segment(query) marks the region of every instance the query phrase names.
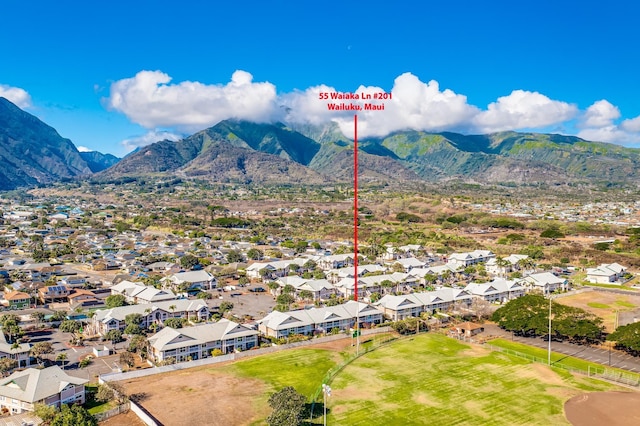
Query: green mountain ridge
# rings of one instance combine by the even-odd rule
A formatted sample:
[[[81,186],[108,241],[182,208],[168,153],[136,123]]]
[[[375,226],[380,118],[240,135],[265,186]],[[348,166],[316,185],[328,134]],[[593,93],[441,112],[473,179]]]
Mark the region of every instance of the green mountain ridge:
[[[345,137],[334,122],[320,125],[305,124],[261,123],[226,120],[176,142],[165,140],[140,148],[122,159],[98,153],[79,153],[71,141],[63,138],[51,127],[4,99],[0,97],[0,190],[32,186],[93,175],[98,180],[150,174],[172,175],[209,180],[213,182],[322,184],[327,183],[350,183],[353,178],[353,142]],[[505,132],[482,135],[466,135],[449,132],[433,133],[409,130],[395,132],[383,138],[362,138],[359,142],[359,178],[361,182],[405,187],[413,183],[451,181],[486,184],[528,184],[549,183],[612,184],[635,185],[640,183],[640,150],[601,142],[590,142],[577,137],[552,134]]]

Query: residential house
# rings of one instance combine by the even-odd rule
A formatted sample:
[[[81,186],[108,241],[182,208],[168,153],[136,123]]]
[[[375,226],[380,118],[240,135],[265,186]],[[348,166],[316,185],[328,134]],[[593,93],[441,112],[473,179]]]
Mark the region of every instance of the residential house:
[[[4,332],[0,331],[0,358],[10,358],[16,361],[18,368],[24,368],[30,366],[30,353],[31,345],[27,343],[12,344],[7,342]]]
[[[414,257],[409,257],[407,258],[402,258],[395,261],[392,265],[400,265],[406,273],[410,272],[413,268],[422,268],[426,266],[427,262],[422,261]]]
[[[85,404],[85,385],[89,380],[67,375],[59,366],[52,366],[44,369],[27,368],[26,370],[14,372],[10,376],[0,379],[0,408],[8,410],[12,414],[17,414],[26,411],[34,411],[36,403],[59,407],[63,404]]]
[[[266,269],[266,274],[264,278],[269,279],[274,279],[287,276],[292,269],[292,265],[296,265],[293,269],[298,269],[304,265],[310,259],[302,258],[296,258],[292,259],[267,262],[256,262],[250,265],[246,269],[246,273],[248,278],[262,278],[261,271]]]
[[[45,304],[58,302],[62,303],[67,301],[70,293],[70,289],[63,285],[56,285],[52,286],[49,286],[38,289],[38,296],[41,301]]]
[[[286,312],[273,311],[265,317],[257,321],[259,331],[267,337],[282,338],[295,334],[310,335],[317,333],[328,333],[335,329],[342,331],[347,331],[355,327],[357,320],[360,327],[368,327],[382,322],[382,314],[372,306],[361,302],[349,301],[344,304],[329,307],[290,311]]]
[[[92,291],[83,289],[73,289],[67,297],[69,308],[73,310],[80,308],[90,307],[103,304],[103,301],[97,297]]]
[[[190,290],[200,289],[201,290],[211,290],[217,286],[217,280],[212,274],[204,270],[196,270],[198,271],[178,272],[164,279],[164,283],[169,283],[175,290],[180,288]]]
[[[31,304],[31,296],[25,292],[17,291],[8,291],[10,292],[5,292],[4,297],[2,304],[10,309],[15,310],[28,308]]]
[[[526,255],[516,254],[512,254],[502,259],[504,262],[500,262],[497,257],[492,258],[487,261],[485,265],[487,272],[493,275],[497,275],[506,276],[506,274],[523,269],[521,265],[524,260],[530,257]],[[526,271],[523,272],[534,272],[532,271]]]
[[[342,268],[353,265],[354,254],[337,254],[335,255],[321,256],[314,260],[320,269],[327,271],[333,269],[337,269]]]
[[[556,291],[567,291],[570,285],[568,280],[557,276],[549,272],[532,274],[522,279],[518,280],[528,291],[538,291],[546,295]]]
[[[210,312],[206,302],[199,300],[178,299],[147,304],[142,304],[125,306],[101,310],[97,310],[91,320],[91,327],[93,332],[97,334],[104,335],[112,330],[118,330],[123,331],[126,325],[125,320],[126,316],[130,314],[139,314],[143,317],[140,326],[143,328],[149,328],[154,324],[161,325],[169,318],[184,318],[188,320],[199,321],[204,321],[209,318]]]
[[[464,307],[470,307],[472,300],[472,296],[464,290],[449,288],[443,288],[435,291],[415,293],[404,295],[384,295],[374,306],[382,312],[385,317],[395,321],[401,320],[410,317],[418,317],[423,311],[431,314],[437,311],[444,311],[454,307],[458,304]]]
[[[336,283],[346,278],[355,278],[355,267],[344,267],[344,268],[329,270],[326,275],[328,280],[332,283]],[[383,266],[375,264],[368,264],[366,265],[358,265],[358,276],[361,277],[366,274],[377,273],[383,273],[387,271],[387,268]]]
[[[209,323],[176,329],[169,327],[164,328],[149,338],[150,352],[151,358],[156,362],[161,362],[173,357],[178,362],[193,360],[210,357],[213,350],[218,349],[224,354],[251,349],[258,346],[258,331],[240,324],[224,319],[214,323]]]
[[[488,250],[475,250],[471,252],[461,253],[454,253],[450,255],[447,261],[447,264],[452,266],[457,269],[461,269],[473,265],[486,262],[490,259],[495,257],[494,253]]]
[[[119,294],[124,296],[126,301],[131,304],[146,304],[163,301],[177,299],[177,296],[170,290],[160,290],[152,286],[148,286],[138,283],[133,282],[126,280],[124,280],[119,283],[110,287],[111,293],[113,295]]]
[[[521,297],[525,294],[525,287],[519,282],[513,280],[495,279],[494,281],[486,283],[469,283],[465,288],[466,291],[473,296],[486,301],[503,303],[516,298]]]
[[[591,283],[610,284],[622,284],[621,280],[627,271],[627,268],[617,263],[613,263],[611,264],[602,264],[595,268],[588,268],[587,273],[586,280]]]

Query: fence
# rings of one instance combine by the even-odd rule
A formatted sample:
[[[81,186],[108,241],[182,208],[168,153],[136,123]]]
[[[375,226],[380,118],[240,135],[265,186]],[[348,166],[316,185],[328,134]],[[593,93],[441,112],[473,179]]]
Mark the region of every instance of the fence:
[[[125,403],[117,406],[116,407],[106,411],[94,414],[94,416],[99,423],[109,418],[128,411],[130,408],[130,402]]]
[[[640,375],[632,373],[628,373],[617,370],[590,366],[586,370],[578,368],[561,363],[553,362],[552,366],[566,370],[575,373],[591,377],[599,378],[629,386],[640,387]],[[536,357],[532,355],[485,343],[484,346],[492,350],[504,353],[529,360],[536,363],[544,364],[548,364],[548,359]]]
[[[323,390],[323,385],[327,385],[330,384],[334,377],[339,373],[347,366],[355,360],[365,354],[390,343],[398,339],[398,337],[391,335],[387,335],[378,341],[374,341],[373,344],[365,346],[359,351],[348,358],[341,364],[332,368],[326,373],[321,382],[321,384],[314,393],[311,398],[310,423],[312,422],[315,411],[315,404]],[[390,331],[390,327],[384,327],[387,329],[385,333]],[[405,338],[409,338],[416,335],[409,335]]]
[[[186,369],[201,366],[236,360],[252,356],[267,354],[285,349],[295,348],[349,338],[346,334],[336,334],[303,341],[257,349],[214,357],[179,363],[158,367],[119,373],[110,373],[104,374],[99,377],[99,382],[119,381]],[[362,329],[362,336],[372,335],[382,333],[386,333],[390,331],[390,327],[382,327],[371,329]]]

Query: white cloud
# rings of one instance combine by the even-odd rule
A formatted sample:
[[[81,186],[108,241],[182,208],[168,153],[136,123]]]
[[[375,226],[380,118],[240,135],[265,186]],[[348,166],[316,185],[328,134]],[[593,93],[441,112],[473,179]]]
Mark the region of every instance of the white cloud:
[[[123,113],[132,121],[146,128],[173,127],[182,131],[193,132],[211,126],[224,119],[243,119],[258,122],[268,122],[276,115],[276,87],[268,82],[252,83],[252,74],[239,70],[233,74],[230,82],[225,85],[208,85],[197,82],[182,82],[178,84],[170,84],[171,76],[159,71],[142,71],[137,73],[135,77],[117,81],[111,85],[110,97],[106,99],[107,107]]]
[[[31,106],[31,98],[28,92],[23,89],[6,85],[0,84],[0,96],[5,98],[21,108],[27,108]]]
[[[238,69],[227,84],[206,84],[188,81],[171,84],[171,77],[160,71],[141,71],[133,77],[120,80],[111,85],[109,97],[104,100],[107,107],[124,114],[132,121],[148,129],[172,129],[184,133],[191,133],[213,125],[224,119],[242,119],[257,122],[272,122],[278,120],[291,123],[322,124],[331,121],[336,122],[346,137],[353,138],[353,115],[358,114],[359,137],[384,136],[396,131],[411,129],[433,132],[452,131],[467,133],[486,133],[509,130],[533,130],[576,125],[570,121],[577,118],[578,135],[586,139],[626,144],[640,143],[640,117],[622,121],[619,125],[615,123],[620,117],[620,109],[605,100],[597,101],[579,116],[580,112],[576,105],[558,100],[554,100],[538,92],[515,90],[491,103],[485,109],[469,104],[466,96],[447,89],[441,89],[437,81],[422,82],[417,76],[407,72],[397,77],[390,91],[392,98],[383,101],[322,99],[320,93],[336,93],[336,89],[324,84],[277,95],[275,86],[268,82],[254,82],[250,73]],[[166,138],[176,140],[181,137],[175,134],[152,131],[146,135],[121,142],[128,150]],[[352,92],[360,95],[388,92],[380,87],[362,85]],[[327,103],[359,104],[362,110],[329,110]],[[365,111],[363,105],[370,102],[377,104],[384,103],[384,111]]]
[[[600,100],[595,102],[587,108],[580,120],[579,125],[581,129],[578,133],[578,136],[586,140],[612,143],[623,145],[634,146],[640,144],[640,116],[632,119],[623,120],[619,125],[615,123],[621,116],[619,109],[606,100]]]
[[[477,130],[482,133],[488,133],[509,130],[542,128],[564,122],[573,118],[578,114],[578,108],[574,105],[560,101],[552,100],[546,96],[539,93],[521,90],[514,90],[510,95],[498,98],[498,100],[488,105],[488,109],[479,113],[473,120]]]
[[[129,152],[139,147],[142,147],[160,141],[165,140],[177,141],[183,138],[183,136],[169,131],[164,131],[152,130],[143,135],[131,137],[121,141],[121,145],[125,148],[126,152]]]
[[[624,130],[628,132],[636,132],[640,133],[640,116],[637,117],[632,119],[629,119],[625,120],[621,123],[620,127]]]
[[[77,150],[80,152],[93,152],[94,150],[87,147],[81,146],[77,146]]]
[[[581,120],[580,126],[584,128],[599,128],[613,125],[614,120],[616,120],[621,116],[619,109],[606,100],[600,100],[588,107]]]
[[[383,101],[365,100],[319,100],[319,92],[331,93],[336,91],[332,87],[323,85],[310,88],[305,91],[298,91],[281,96],[281,100],[288,112],[285,120],[296,122],[309,122],[315,124],[332,120],[337,122],[345,136],[353,138],[353,115],[358,113],[358,131],[360,137],[383,136],[395,131],[408,129],[434,131],[457,129],[465,127],[469,119],[479,112],[477,108],[468,104],[466,96],[457,94],[448,89],[441,91],[438,82],[432,80],[428,83],[424,83],[411,73],[405,73],[396,78],[391,92],[392,98]],[[356,104],[362,107],[365,103],[384,104],[384,111],[350,111],[329,111],[327,103],[341,103]],[[387,92],[383,88],[372,86],[360,86],[354,92],[360,97],[364,94],[374,94]]]

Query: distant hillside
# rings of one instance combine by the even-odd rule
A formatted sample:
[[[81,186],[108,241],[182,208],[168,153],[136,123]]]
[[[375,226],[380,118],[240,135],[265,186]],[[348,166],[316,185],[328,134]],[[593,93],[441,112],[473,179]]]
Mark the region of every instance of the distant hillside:
[[[111,154],[105,154],[95,151],[89,152],[80,152],[80,156],[86,161],[89,167],[93,173],[96,173],[106,169],[116,164],[120,159]]]
[[[0,97],[0,190],[31,186],[94,174],[97,181],[149,174],[174,175],[223,182],[280,184],[284,183],[311,184],[351,182],[353,178],[353,142],[343,136],[335,122],[319,126],[311,125],[260,124],[241,121],[226,120],[177,142],[165,140],[137,149],[122,159],[94,152],[79,153],[71,141],[63,138],[52,128],[5,99]],[[434,133],[415,131],[402,131],[380,138],[368,138],[359,141],[359,180],[364,183],[405,186],[415,183],[450,181],[516,185],[545,183],[618,184],[640,184],[640,150],[604,143],[586,141],[576,137],[548,134],[505,132],[483,135],[465,135],[448,132]]]
[[[68,178],[91,174],[91,169],[70,140],[63,138],[51,127],[47,125],[34,116],[22,110],[5,98],[0,97],[0,190],[8,190],[22,187],[48,183]]]
[[[602,143],[589,142],[576,137],[544,134],[507,132],[484,135],[464,135],[446,132],[436,134],[416,131],[403,131],[381,138],[372,138],[359,141],[359,175],[362,182],[390,184],[402,184],[425,181],[430,182],[455,179],[480,183],[505,183],[518,184],[584,182],[640,182],[640,150]],[[342,135],[335,124],[321,126],[303,125],[289,128],[282,124],[260,124],[227,120],[178,142],[163,141],[143,148],[105,172],[105,176],[115,177],[125,173],[168,172],[204,177],[213,181],[261,182],[265,183],[296,182],[350,182],[353,177],[353,143]]]

